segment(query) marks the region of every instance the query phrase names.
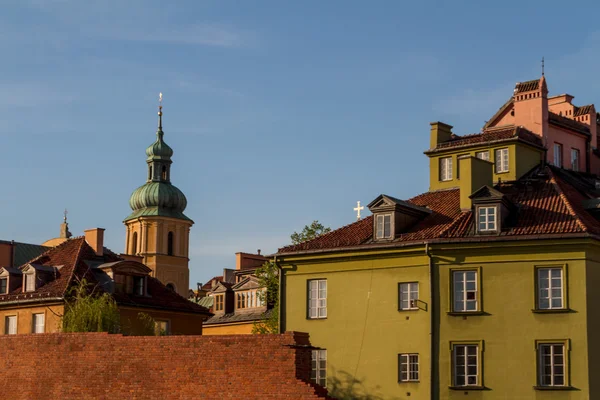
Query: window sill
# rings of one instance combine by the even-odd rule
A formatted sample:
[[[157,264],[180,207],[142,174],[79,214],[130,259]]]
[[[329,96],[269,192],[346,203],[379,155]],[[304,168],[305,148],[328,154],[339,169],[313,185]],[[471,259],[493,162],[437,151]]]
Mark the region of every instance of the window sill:
[[[488,313],[481,311],[469,311],[457,312],[451,311],[453,312],[447,312],[447,315],[454,316],[482,316],[489,315]]]
[[[575,313],[575,311],[569,308],[564,308],[566,309],[531,309],[532,313],[542,314],[546,314]]]
[[[490,389],[484,386],[449,386],[450,391],[451,390],[466,391],[474,390],[479,391],[486,390],[490,390]]]
[[[569,391],[580,390],[576,388],[571,386],[536,386],[532,387],[536,390],[545,391]]]
[[[508,174],[510,172],[508,169],[507,171],[495,172],[496,175]]]
[[[398,312],[415,312],[421,310],[418,308],[410,308],[406,309],[398,309]]]
[[[324,317],[318,318],[317,317],[313,318],[307,317],[306,319],[310,321],[315,320],[326,320],[327,318],[328,317]]]

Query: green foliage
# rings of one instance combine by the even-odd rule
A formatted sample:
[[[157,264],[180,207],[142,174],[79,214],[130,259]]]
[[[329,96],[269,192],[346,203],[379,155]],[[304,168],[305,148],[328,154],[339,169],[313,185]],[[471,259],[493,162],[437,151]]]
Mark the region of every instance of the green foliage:
[[[139,334],[141,336],[154,336],[157,334],[156,329],[156,323],[154,319],[150,315],[146,313],[141,312],[137,314],[137,318],[140,324],[141,328]]]
[[[254,322],[252,332],[254,334],[264,334],[279,333],[279,321],[278,317],[279,313],[279,271],[276,265],[271,262],[266,262],[265,264],[256,270],[256,275],[259,281],[260,286],[264,287],[265,289],[258,292],[257,294],[260,300],[267,305],[270,310],[270,314],[267,319]]]
[[[320,223],[316,220],[309,225],[306,225],[303,230],[299,233],[295,232],[290,236],[293,244],[299,244],[299,243],[313,239],[323,234],[330,232],[332,228],[325,227]]]
[[[120,314],[116,303],[110,294],[106,293],[98,294],[89,288],[90,284],[84,279],[75,286],[71,287],[68,293],[68,299],[65,303],[65,312],[62,319],[63,327],[63,332],[103,332],[116,333],[120,332]]]

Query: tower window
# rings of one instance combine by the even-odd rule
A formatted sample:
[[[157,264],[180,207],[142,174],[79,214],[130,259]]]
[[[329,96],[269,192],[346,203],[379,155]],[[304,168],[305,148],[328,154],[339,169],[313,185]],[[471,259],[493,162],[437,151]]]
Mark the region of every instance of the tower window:
[[[152,180],[152,176],[153,168],[151,165],[149,168],[148,176],[148,180]]]
[[[168,235],[168,245],[167,254],[170,256],[174,255],[173,254],[173,232],[169,232]]]
[[[165,165],[162,166],[161,176],[162,180],[167,180],[167,169]]]
[[[174,284],[172,283],[168,283],[166,286],[168,289],[174,292],[176,291],[175,288]]]
[[[137,232],[135,232],[133,233],[132,242],[132,254],[137,254]]]

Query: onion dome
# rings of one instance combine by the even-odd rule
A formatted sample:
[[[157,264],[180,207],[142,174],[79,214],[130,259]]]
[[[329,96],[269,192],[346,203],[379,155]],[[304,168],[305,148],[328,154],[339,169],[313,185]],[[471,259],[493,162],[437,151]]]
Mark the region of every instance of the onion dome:
[[[148,182],[135,190],[131,195],[129,203],[131,208],[134,212],[147,208],[157,207],[163,209],[169,210],[176,213],[182,213],[185,209],[187,205],[187,200],[184,194],[176,187],[170,183],[162,182]]]
[[[170,160],[173,154],[173,151],[171,147],[165,143],[163,139],[164,133],[161,126],[156,132],[157,138],[155,142],[146,149],[147,161],[158,160]]]

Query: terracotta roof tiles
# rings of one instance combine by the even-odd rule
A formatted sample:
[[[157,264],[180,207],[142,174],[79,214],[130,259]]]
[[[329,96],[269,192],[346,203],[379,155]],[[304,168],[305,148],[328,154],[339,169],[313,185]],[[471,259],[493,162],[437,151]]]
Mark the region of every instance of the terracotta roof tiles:
[[[509,127],[485,129],[482,133],[466,135],[462,136],[454,135],[450,141],[444,142],[437,145],[436,149],[442,149],[463,146],[481,144],[503,140],[518,139],[538,146],[542,146],[542,139],[537,135],[524,128],[520,127],[509,126]]]
[[[534,79],[536,80],[532,80],[524,82],[518,82],[515,87],[516,94],[517,93],[527,92],[529,91],[538,90],[540,81],[539,79]]]
[[[594,106],[592,103],[591,105],[587,105],[579,107],[575,107],[574,117],[575,115],[575,117],[592,113],[594,110]]]

